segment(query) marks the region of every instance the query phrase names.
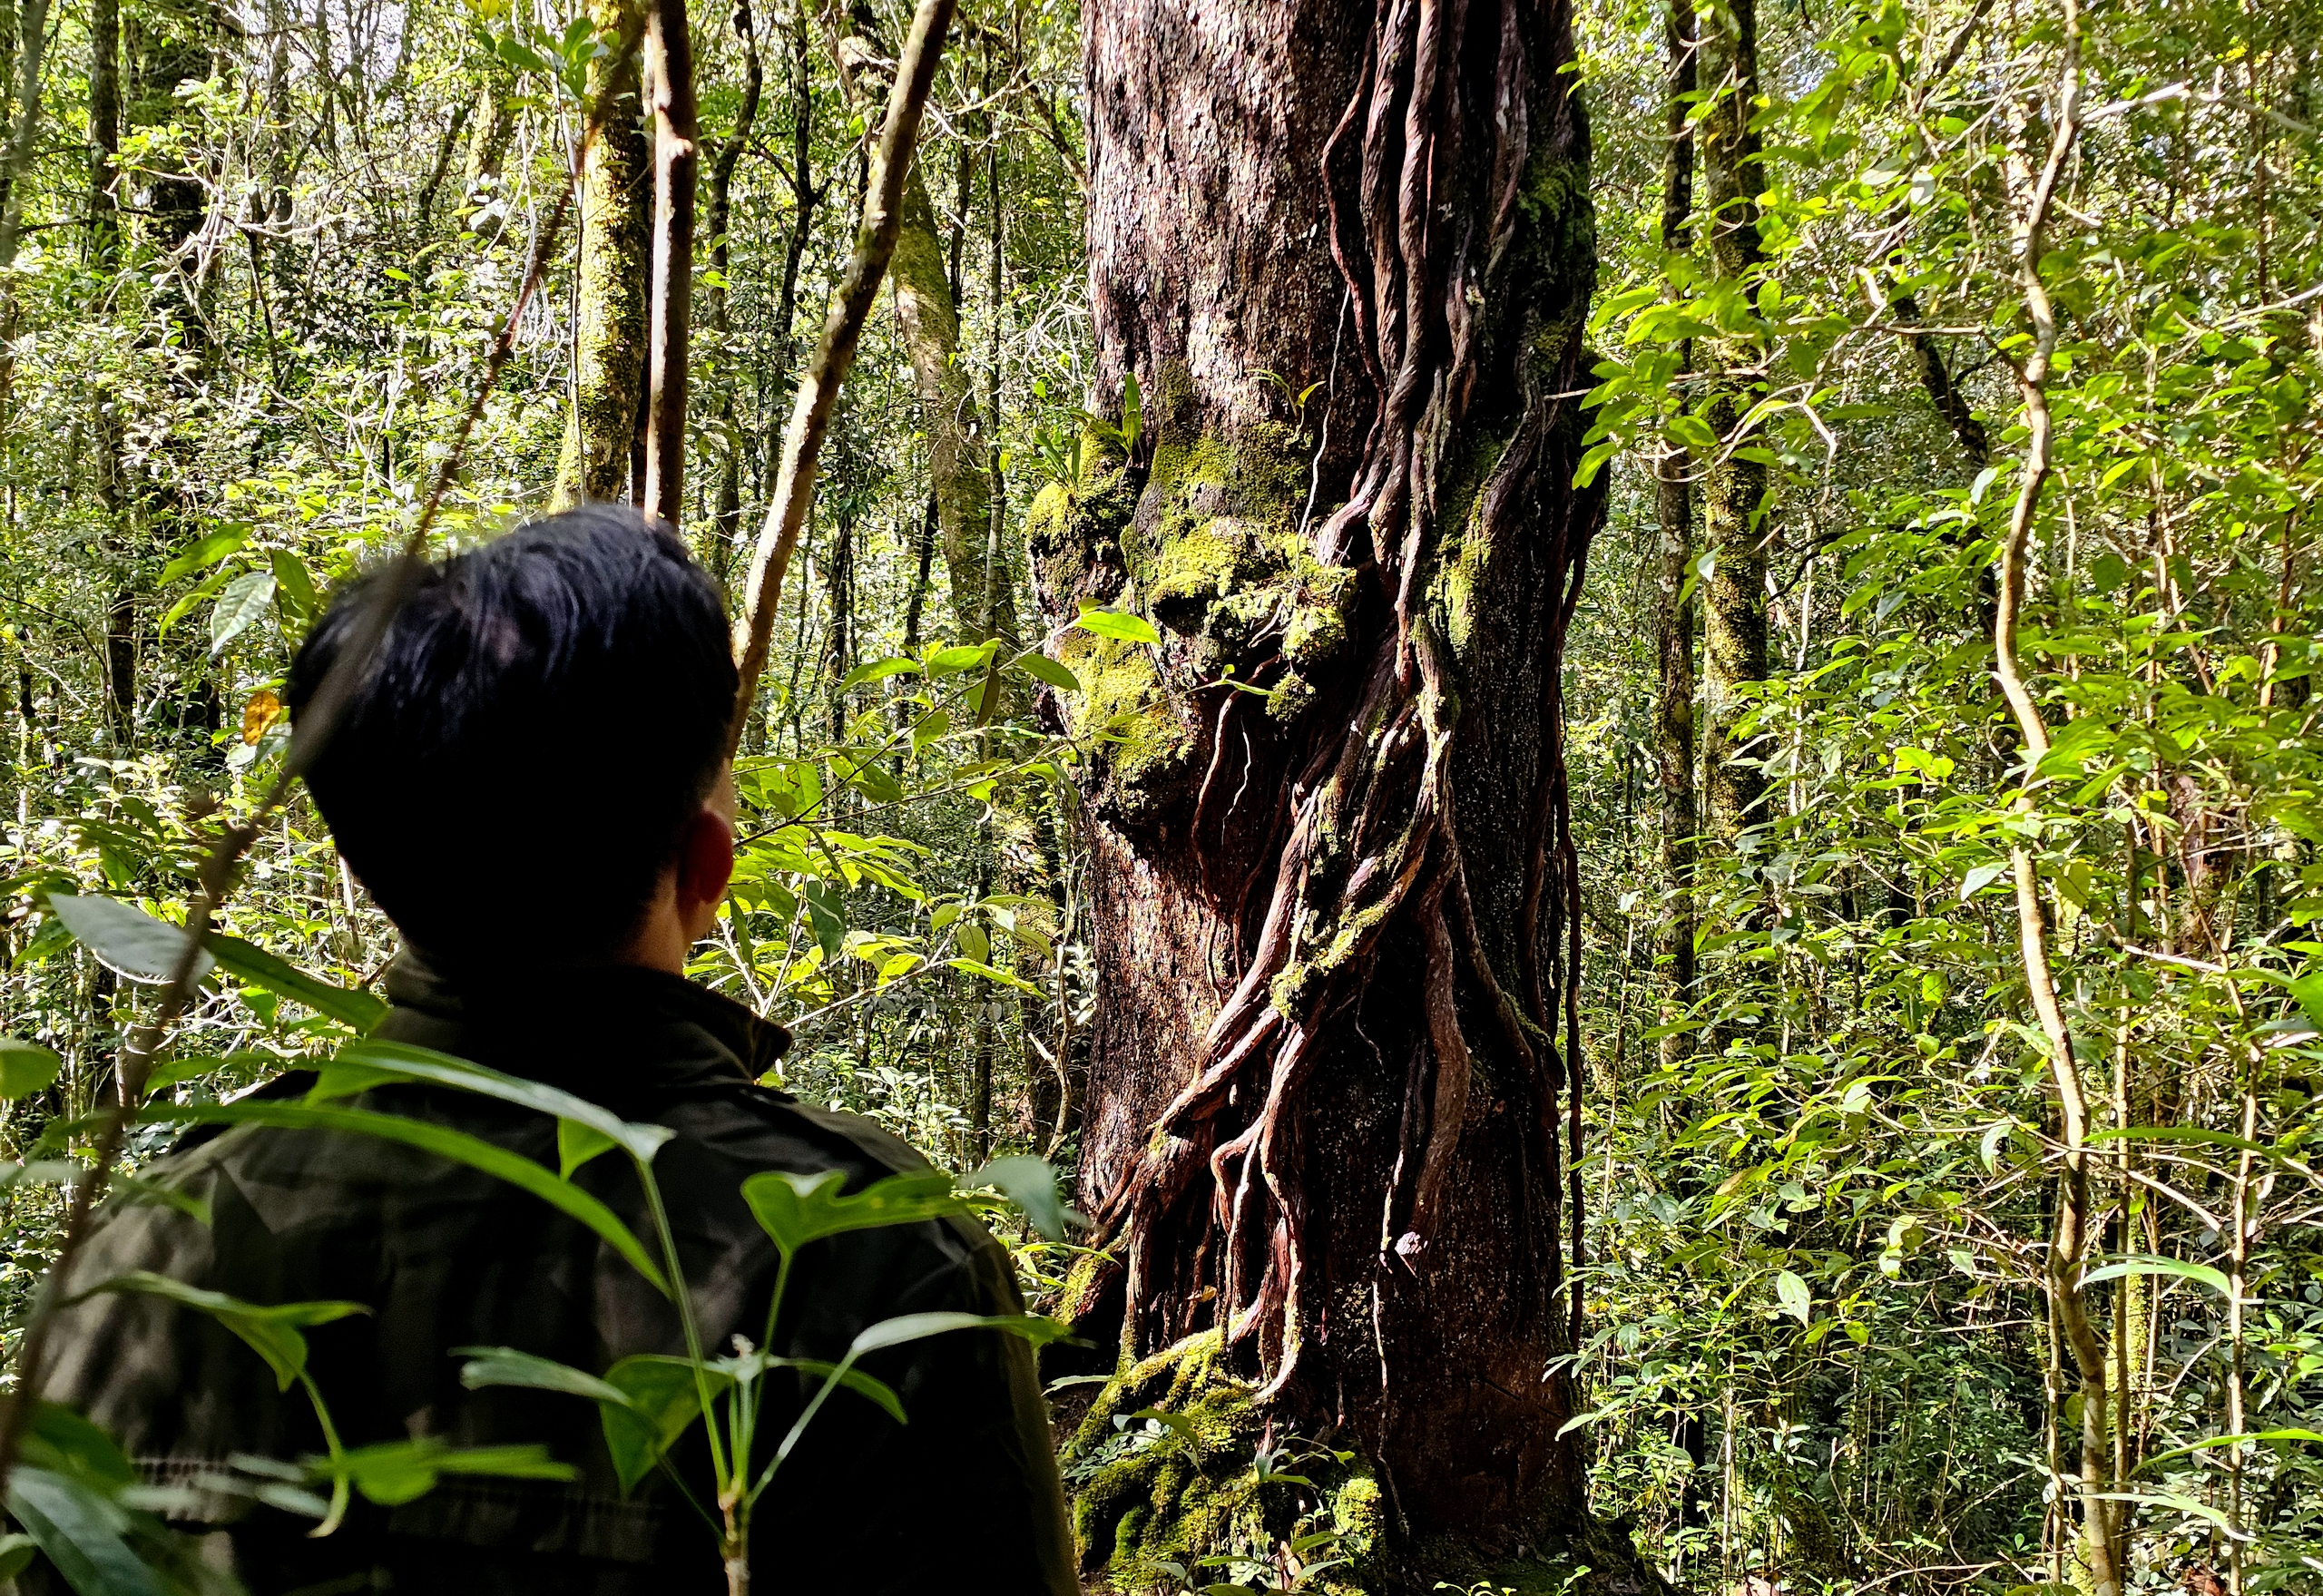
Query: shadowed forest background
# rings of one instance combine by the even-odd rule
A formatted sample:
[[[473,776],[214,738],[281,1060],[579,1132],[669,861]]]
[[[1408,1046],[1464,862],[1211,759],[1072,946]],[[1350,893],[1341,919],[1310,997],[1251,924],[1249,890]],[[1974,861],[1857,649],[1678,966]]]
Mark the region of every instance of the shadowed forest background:
[[[1460,1269],[1538,1299],[1508,1469],[1556,1482],[1609,1539],[1688,1591],[2323,1591],[2323,13],[2310,6],[2116,0],[1582,0],[1529,34],[1534,165],[1446,217],[1492,216],[1475,396],[1412,413],[1446,453],[1435,520],[1413,514],[1416,586],[1368,608],[1334,585],[1337,515],[1394,429],[1326,214],[1377,187],[1316,183],[1281,201],[1313,225],[1269,244],[1237,148],[1314,171],[1350,96],[1408,67],[1350,10],[1273,144],[1171,110],[1243,93],[1233,27],[1278,28],[1255,0],[1191,7],[1193,44],[1072,6],[974,0],[943,59],[742,744],[742,862],[691,974],[796,1033],[771,1085],[870,1117],[957,1173],[1013,1153],[1051,1160],[1094,1224],[1013,1244],[1029,1296],[1084,1328],[1045,1369],[1090,1578],[1122,1590],[1355,1589],[1375,1537],[1456,1526],[1485,1550],[1407,1562],[1449,1589],[1549,1589],[1449,1507],[1492,1474],[1413,1440],[1395,1410],[1388,1350],[1425,1346]],[[463,413],[487,396],[434,534],[439,549],[582,498],[646,501],[651,119],[638,116],[629,7],[605,0],[9,0],[0,8],[0,1293],[12,1358],[62,1231],[81,1117],[101,1109],[152,984],[99,959],[51,897],[110,897],[183,921],[206,826],[249,810],[288,747],[289,657],[337,585],[407,535]],[[735,596],[774,495],[784,426],[848,261],[908,13],[742,1],[691,18],[700,105],[684,474],[658,485],[702,563]],[[1349,651],[1384,638],[1426,769],[1377,785],[1413,913],[1376,932],[1364,870],[1327,876],[1269,827],[1303,790],[1298,738],[1361,699]],[[396,946],[302,796],[267,818],[220,926],[323,983],[375,989]],[[222,956],[147,1089],[206,1102],[343,1042],[348,1014],[299,1003],[294,981]],[[1453,729],[1494,725],[1569,829],[1528,889],[1482,816],[1498,800],[1488,754]],[[1243,1023],[1274,1084],[1220,1076],[1185,1187],[1162,1153],[1207,1028]],[[1265,885],[1308,869],[1367,964],[1319,934],[1260,970]],[[631,96],[589,147],[569,227],[486,387],[492,338],[582,150],[586,107]],[[1241,328],[1163,357],[1160,288],[1187,237],[1225,240],[1183,299]],[[1373,1079],[1309,1086],[1305,1037],[1359,1035]],[[1300,1298],[1309,1235],[1324,1279],[1377,1267],[1367,1307]],[[550,778],[583,784],[648,729],[610,721]],[[1163,192],[1171,137],[1240,175]],[[1481,534],[1554,546],[1505,587]],[[1476,1048],[1448,1094],[1439,990]],[[1544,959],[1520,1016],[1488,972]],[[1351,1367],[1388,1393],[1334,1431]],[[1318,1314],[1377,1325],[1377,1350],[1330,1339]],[[1327,1167],[1394,1163],[1378,1188],[1335,1185]],[[165,1127],[132,1130],[128,1164],[157,1153]]]

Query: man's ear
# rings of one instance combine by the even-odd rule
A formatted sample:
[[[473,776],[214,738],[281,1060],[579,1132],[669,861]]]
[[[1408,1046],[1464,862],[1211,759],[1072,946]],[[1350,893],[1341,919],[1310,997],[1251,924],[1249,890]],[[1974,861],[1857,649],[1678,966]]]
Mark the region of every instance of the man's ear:
[[[734,832],[731,821],[706,803],[686,820],[681,837],[677,861],[676,893],[681,913],[692,914],[706,906],[715,906],[722,896],[731,877],[735,861]]]

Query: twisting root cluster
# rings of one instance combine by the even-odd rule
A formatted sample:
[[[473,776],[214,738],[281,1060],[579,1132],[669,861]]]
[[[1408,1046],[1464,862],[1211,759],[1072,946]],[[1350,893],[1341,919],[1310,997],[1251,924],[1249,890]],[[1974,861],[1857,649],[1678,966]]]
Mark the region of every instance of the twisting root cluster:
[[[1404,1148],[1387,1183],[1381,1266],[1420,1271],[1446,1214],[1472,1086],[1470,1047],[1455,994],[1464,977],[1521,1073],[1551,1194],[1558,1192],[1561,1130],[1579,1146],[1578,1072],[1563,1124],[1560,1107],[1577,1048],[1577,891],[1563,758],[1559,667],[1596,514],[1567,494],[1570,391],[1547,392],[1535,361],[1505,347],[1521,309],[1479,326],[1487,287],[1516,234],[1536,87],[1531,42],[1560,36],[1565,19],[1519,0],[1378,0],[1365,77],[1325,150],[1335,256],[1348,288],[1376,406],[1347,503],[1311,534],[1316,559],[1364,573],[1368,594],[1350,640],[1362,671],[1357,689],[1316,705],[1294,729],[1287,817],[1272,841],[1271,895],[1254,936],[1243,937],[1239,886],[1201,880],[1235,927],[1237,979],[1206,1035],[1195,1071],[1100,1209],[1100,1235],[1122,1248],[1139,1344],[1154,1346],[1193,1331],[1212,1312],[1232,1347],[1255,1342],[1268,1397],[1281,1392],[1299,1368],[1309,1229],[1299,1141],[1314,1080],[1337,1053],[1324,1033],[1355,1001],[1389,934],[1423,952],[1424,1034],[1433,1066],[1410,1072]],[[1439,564],[1439,513],[1493,338],[1504,340],[1492,368],[1522,388],[1513,433],[1470,509],[1464,534],[1502,550],[1535,538],[1551,581],[1540,674],[1544,742],[1526,825],[1517,964],[1506,985],[1487,955],[1456,818],[1452,756],[1458,700],[1447,644],[1428,620],[1426,583]],[[1227,759],[1223,708],[1193,831]],[[1578,368],[1578,330],[1564,328],[1554,363],[1566,379]],[[1577,1175],[1567,1200],[1576,1257],[1580,1226]],[[1490,60],[1491,103],[1475,103],[1481,60]],[[1230,1104],[1255,1103],[1245,1124],[1228,1135]],[[1551,994],[1562,994],[1566,1036],[1560,1049]]]

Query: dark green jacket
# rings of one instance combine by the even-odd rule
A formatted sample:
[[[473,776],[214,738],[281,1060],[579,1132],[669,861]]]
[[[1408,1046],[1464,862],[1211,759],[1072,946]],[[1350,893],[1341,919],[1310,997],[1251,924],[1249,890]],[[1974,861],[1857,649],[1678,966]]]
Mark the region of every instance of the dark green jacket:
[[[592,1232],[537,1199],[463,1166],[372,1137],[245,1126],[193,1136],[146,1172],[208,1204],[210,1226],[150,1202],[119,1210],[94,1239],[74,1286],[143,1268],[262,1304],[348,1298],[372,1311],[309,1331],[311,1369],[347,1445],[433,1435],[456,1447],[537,1442],[581,1471],[573,1484],[447,1477],[429,1494],[393,1510],[362,1505],[337,1534],[310,1540],[311,1520],[219,1496],[195,1516],[228,1527],[239,1573],[258,1595],[306,1590],[681,1596],[724,1590],[711,1531],[664,1479],[621,1495],[591,1403],[573,1396],[513,1388],[463,1389],[454,1346],[510,1346],[595,1372],[632,1353],[683,1351],[674,1310]],[[565,973],[459,993],[409,960],[388,978],[395,1007],[377,1033],[549,1082],[676,1133],[654,1164],[706,1339],[715,1352],[762,1333],[778,1258],[738,1192],[760,1170],[846,1171],[849,1190],[925,1160],[860,1118],[815,1110],[757,1083],[789,1037],[727,1000],[671,975],[628,968]],[[755,1591],[1063,1595],[1076,1589],[1058,1478],[1032,1355],[1018,1337],[978,1329],[953,1333],[879,1354],[865,1365],[900,1395],[907,1425],[850,1393],[836,1394],[760,1505],[751,1544]],[[160,1482],[187,1484],[237,1453],[283,1460],[324,1450],[306,1396],[283,1393],[253,1351],[205,1317],[150,1296],[92,1297],[60,1326],[61,1361],[47,1390],[107,1426]],[[831,1360],[865,1325],[907,1312],[1022,1310],[1005,1255],[980,1227],[964,1219],[864,1231],[809,1245],[787,1289],[779,1350]],[[497,1102],[435,1087],[391,1086],[368,1092],[358,1105],[445,1122],[556,1167],[554,1121]],[[616,1154],[597,1159],[575,1176],[643,1238],[654,1234],[636,1176]],[[782,1376],[760,1429],[779,1438],[800,1405],[804,1382]],[[698,1428],[675,1455],[707,1501],[707,1461]],[[292,1075],[262,1090],[299,1096],[312,1078]]]

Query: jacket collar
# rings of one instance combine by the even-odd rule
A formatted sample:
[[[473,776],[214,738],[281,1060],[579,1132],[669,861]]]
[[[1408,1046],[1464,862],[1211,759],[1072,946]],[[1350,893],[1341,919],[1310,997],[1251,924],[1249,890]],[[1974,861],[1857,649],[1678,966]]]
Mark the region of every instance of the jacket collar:
[[[492,1062],[529,1076],[555,1072],[553,1054],[584,1058],[641,1033],[683,1028],[704,1033],[726,1067],[711,1072],[753,1081],[769,1071],[790,1045],[789,1032],[721,994],[667,972],[629,965],[507,967],[489,972],[446,974],[407,947],[393,962],[383,982],[393,1009],[372,1034],[463,1054],[480,1043],[498,1054],[513,1034],[528,1042],[523,1052],[543,1057],[543,1066],[525,1070],[512,1059]],[[681,1061],[666,1057],[630,1061],[697,1073],[710,1058]]]

